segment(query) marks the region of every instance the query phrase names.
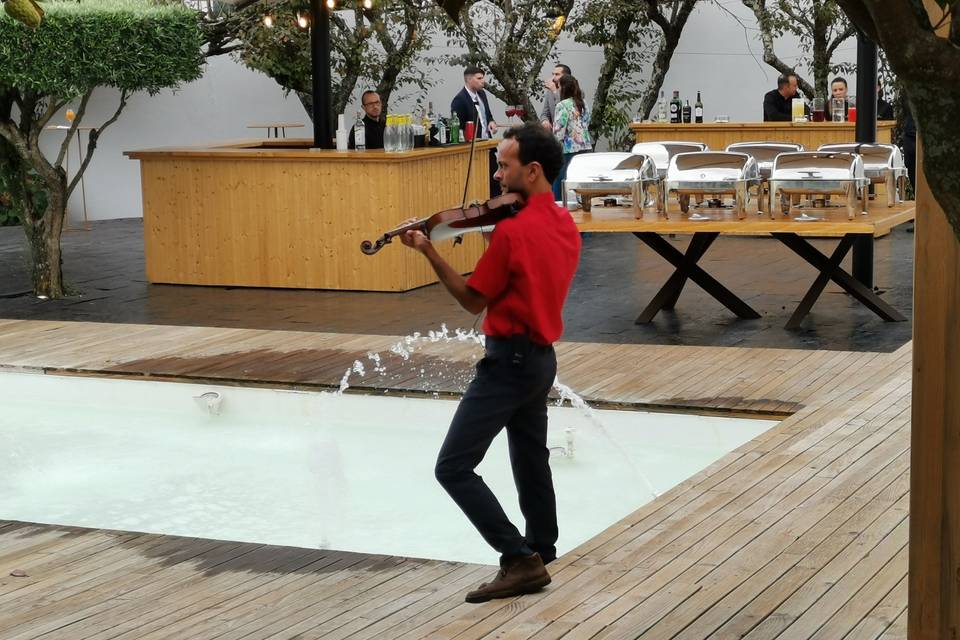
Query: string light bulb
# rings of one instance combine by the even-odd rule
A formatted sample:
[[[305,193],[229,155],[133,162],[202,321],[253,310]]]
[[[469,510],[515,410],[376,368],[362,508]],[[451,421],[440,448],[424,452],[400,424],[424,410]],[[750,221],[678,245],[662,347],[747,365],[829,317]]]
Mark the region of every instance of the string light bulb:
[[[336,6],[336,4],[335,0],[326,0],[326,5],[329,9],[333,10]]]
[[[372,9],[373,4],[373,0],[363,0],[362,4],[365,9]]]
[[[274,25],[274,17],[270,14],[265,14],[262,19],[264,26],[271,29]]]
[[[310,24],[310,20],[308,15],[297,12],[296,17],[296,23],[299,28],[304,30],[308,28]]]

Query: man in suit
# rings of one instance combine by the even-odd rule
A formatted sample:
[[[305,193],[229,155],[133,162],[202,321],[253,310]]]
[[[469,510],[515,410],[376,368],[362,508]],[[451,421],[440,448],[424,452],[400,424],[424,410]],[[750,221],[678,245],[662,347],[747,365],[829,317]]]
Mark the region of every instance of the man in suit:
[[[480,68],[473,65],[464,69],[464,86],[453,99],[451,105],[451,112],[458,116],[461,126],[461,131],[465,131],[467,122],[475,122],[475,135],[479,140],[492,138],[497,129],[485,90],[485,72]],[[501,193],[500,184],[492,178],[497,170],[496,150],[491,150],[489,162],[490,168],[490,194],[493,198]]]
[[[461,124],[461,131],[465,130],[467,122],[480,122],[476,128],[478,140],[492,138],[497,129],[497,125],[493,118],[485,89],[485,72],[478,67],[472,66],[466,68],[464,72],[464,87],[454,98],[451,104],[451,111],[457,115]]]

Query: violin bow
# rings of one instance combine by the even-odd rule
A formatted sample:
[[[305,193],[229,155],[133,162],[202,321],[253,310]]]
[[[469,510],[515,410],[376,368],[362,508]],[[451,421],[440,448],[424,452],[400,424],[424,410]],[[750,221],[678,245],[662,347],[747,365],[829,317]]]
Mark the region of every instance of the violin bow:
[[[478,99],[478,103],[473,120],[474,124],[474,133],[469,152],[469,157],[463,193],[461,209],[465,209],[467,205],[467,197],[469,185],[469,181],[472,171],[472,166],[474,158],[474,151],[476,142],[479,136],[480,116],[479,108],[481,108]],[[464,236],[460,235],[454,239],[454,245],[461,244]]]
[[[473,122],[474,122],[474,135],[472,140],[469,154],[469,158],[465,181],[461,208],[465,208],[467,204],[467,196],[470,176],[472,171],[472,166],[474,158],[474,151],[476,142],[478,138],[480,118],[479,106],[479,98],[478,100],[478,107],[475,111]]]

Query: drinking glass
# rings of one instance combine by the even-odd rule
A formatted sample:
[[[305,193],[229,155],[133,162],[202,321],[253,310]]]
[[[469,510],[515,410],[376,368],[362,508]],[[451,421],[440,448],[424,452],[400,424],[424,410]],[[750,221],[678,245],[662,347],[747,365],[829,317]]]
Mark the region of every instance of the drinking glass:
[[[804,103],[802,98],[792,98],[792,118],[794,122],[800,122],[805,121],[805,112]]]
[[[845,122],[846,118],[845,109],[846,104],[844,98],[831,98],[831,106],[832,122]]]
[[[847,97],[847,117],[850,122],[856,122],[857,116],[857,112],[856,101],[855,96],[851,95]]]
[[[813,102],[812,119],[813,122],[823,122],[825,118],[825,102],[823,98],[814,98]]]

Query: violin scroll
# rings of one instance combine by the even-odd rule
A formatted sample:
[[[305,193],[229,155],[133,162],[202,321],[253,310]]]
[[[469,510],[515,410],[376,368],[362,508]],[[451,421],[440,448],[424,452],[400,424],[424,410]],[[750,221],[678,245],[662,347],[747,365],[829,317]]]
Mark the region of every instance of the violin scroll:
[[[361,251],[367,255],[374,255],[387,244],[391,242],[391,238],[386,234],[374,242],[367,240],[362,241],[361,246]]]

